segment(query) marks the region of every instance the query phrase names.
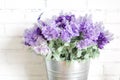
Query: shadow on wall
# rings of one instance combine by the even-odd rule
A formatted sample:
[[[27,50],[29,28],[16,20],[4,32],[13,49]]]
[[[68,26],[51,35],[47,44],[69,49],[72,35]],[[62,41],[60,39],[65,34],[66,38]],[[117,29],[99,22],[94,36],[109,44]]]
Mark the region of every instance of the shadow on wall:
[[[0,70],[0,79],[2,78],[4,80],[9,80],[7,79],[14,80],[47,80],[46,77],[45,63],[43,58],[39,55],[38,55],[31,51],[26,48],[22,42],[23,41],[22,37],[13,37],[15,36],[10,37],[0,38],[0,42],[1,46],[0,47],[2,51],[3,49],[5,56],[6,60],[3,61],[7,63],[2,64],[3,67]],[[19,31],[16,31],[16,33],[19,33]]]

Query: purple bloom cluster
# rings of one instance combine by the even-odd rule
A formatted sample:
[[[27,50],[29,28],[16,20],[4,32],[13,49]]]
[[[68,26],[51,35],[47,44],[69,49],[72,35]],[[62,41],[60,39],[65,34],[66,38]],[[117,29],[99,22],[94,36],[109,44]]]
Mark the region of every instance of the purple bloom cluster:
[[[76,18],[74,14],[68,15],[69,14],[63,15],[64,14],[60,15],[53,19],[49,19],[49,23],[45,21],[41,21],[39,17],[38,21],[38,25],[35,25],[33,28],[29,29],[26,30],[24,35],[25,41],[25,45],[32,46],[34,46],[34,48],[36,52],[40,52],[43,48],[43,51],[45,48],[40,44],[44,41],[47,41],[60,39],[64,42],[71,42],[71,39],[76,37],[78,36],[82,37],[75,46],[79,49],[83,49],[88,47],[91,46],[95,45],[99,47],[98,48],[102,49],[103,48],[105,44],[109,43],[111,39],[111,36],[108,36],[111,34],[106,33],[106,32],[103,27],[102,23],[97,23],[99,22],[93,23],[93,22],[91,18],[91,16],[85,15],[86,16],[82,16],[78,18]],[[48,49],[47,46],[46,49]]]
[[[47,40],[57,39],[59,36],[59,30],[58,32],[57,28],[48,26],[44,26],[42,29],[42,33]]]
[[[90,46],[93,46],[95,44],[92,40],[88,39],[86,39],[79,41],[77,44],[77,48],[82,49],[84,49]]]
[[[24,41],[25,45],[30,46],[32,47],[34,51],[38,54],[47,55],[49,52],[50,54],[50,51],[47,45],[47,43],[44,37],[41,32],[41,29],[36,25],[34,25],[34,27],[30,29],[26,29],[24,35]]]
[[[86,14],[86,16],[81,18],[80,26],[80,30],[82,33],[85,39],[86,38],[93,40],[97,40],[99,35],[102,30],[103,30],[101,26],[102,26],[101,23],[95,23],[95,25],[92,21],[91,16],[87,16]]]
[[[43,34],[47,40],[57,39],[59,38],[65,42],[70,42],[73,37],[80,36],[80,33],[82,33],[83,40],[80,40],[77,45],[77,46],[79,49],[83,49],[83,48],[91,45],[91,44],[99,46],[97,47],[101,49],[102,49],[104,45],[108,43],[110,40],[110,38],[109,38],[104,35],[101,34],[105,34],[106,30],[105,32],[102,24],[103,23],[97,23],[99,22],[93,23],[91,16],[86,15],[79,18],[76,18],[75,15],[61,15],[59,16],[55,19],[51,19],[50,24],[42,27],[43,28],[42,31]],[[55,24],[53,25],[51,27],[51,24]],[[46,24],[45,21],[44,23]]]
[[[83,17],[81,17],[80,21],[81,19],[80,24],[80,32],[82,32],[83,38],[84,38],[86,42],[85,46],[81,41],[79,43],[79,47],[77,47],[81,49],[82,47],[83,49],[83,45],[85,48],[87,43],[87,47],[88,46],[92,45],[88,43],[90,42],[93,43],[95,43],[93,44],[98,46],[98,48],[102,49],[104,45],[108,43],[110,40],[111,36],[107,37],[105,36],[107,35],[104,35],[106,31],[104,31],[104,29],[102,25],[102,23],[96,23],[98,22],[94,23],[93,22],[91,18],[91,16],[87,16],[87,15]],[[110,35],[109,33],[108,35]],[[87,42],[86,40],[87,38]],[[80,47],[81,44],[81,48]]]
[[[25,42],[24,40],[25,45],[30,46],[35,46],[38,38],[41,36],[41,32],[40,28],[35,25],[34,27],[30,29],[26,29],[24,34]]]
[[[106,44],[110,42],[111,39],[112,41],[112,35],[109,35],[111,34],[107,31],[105,32],[101,32],[100,35],[99,35],[97,40],[96,40],[98,47],[98,48],[102,49],[104,46]]]
[[[51,22],[48,24],[44,22],[39,20],[40,25],[42,25],[41,30],[42,28],[42,33],[45,37],[47,40],[51,40],[60,38],[62,41],[66,42],[70,42],[71,38],[76,37],[74,36],[79,36],[79,24],[76,22],[75,21],[76,17],[75,19],[75,15],[61,15],[59,16],[55,19],[50,19],[52,20],[48,22]],[[43,25],[43,23],[45,24],[47,25]]]

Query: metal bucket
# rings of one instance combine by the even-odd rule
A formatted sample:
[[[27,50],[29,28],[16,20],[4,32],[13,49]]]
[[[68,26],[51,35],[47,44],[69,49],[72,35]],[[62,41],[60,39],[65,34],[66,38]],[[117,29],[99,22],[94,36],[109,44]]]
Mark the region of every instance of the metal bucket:
[[[87,80],[89,68],[89,65],[90,61],[82,62],[78,62],[76,61],[69,64],[64,61],[52,61],[54,60],[48,61],[46,59],[46,67],[48,76],[48,80]]]

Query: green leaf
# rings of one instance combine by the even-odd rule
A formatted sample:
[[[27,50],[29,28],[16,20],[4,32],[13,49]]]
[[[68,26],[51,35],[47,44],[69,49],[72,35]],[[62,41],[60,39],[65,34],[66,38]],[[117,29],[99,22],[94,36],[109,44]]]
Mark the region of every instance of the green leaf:
[[[85,60],[88,60],[89,58],[89,54],[85,54],[85,57],[84,55]]]
[[[87,51],[89,53],[89,57],[92,58],[98,57],[99,55],[99,51],[97,46],[92,46],[88,48]]]
[[[64,46],[60,47],[57,49],[58,53],[61,53],[64,47],[62,47]]]
[[[52,60],[51,59],[52,54],[50,54],[46,56],[47,61],[48,60]]]
[[[76,47],[76,42],[74,43],[70,43],[70,47],[71,49]]]
[[[63,45],[66,46],[70,46],[70,43],[67,43],[67,42]]]
[[[82,53],[82,51],[81,50],[77,50],[77,57],[80,57]]]
[[[94,49],[93,52],[94,56],[93,54],[93,58],[100,56],[98,55],[100,54],[98,49]]]
[[[76,43],[83,38],[81,37],[83,36],[76,36],[78,37],[74,37],[70,43],[64,42],[60,39],[52,40],[48,42],[48,45],[52,53],[50,54],[52,55],[48,55],[47,58],[47,59],[51,59],[59,61],[63,60],[64,62],[64,60],[67,61],[72,61],[76,60],[79,61],[88,60],[88,59],[97,57],[99,54],[99,50],[97,46],[96,45],[90,46],[84,49],[80,50],[76,47]]]
[[[60,55],[56,53],[57,54],[53,54],[54,58],[58,61],[62,60],[60,59]]]
[[[52,39],[49,43],[49,47],[52,48],[53,48],[54,42]]]

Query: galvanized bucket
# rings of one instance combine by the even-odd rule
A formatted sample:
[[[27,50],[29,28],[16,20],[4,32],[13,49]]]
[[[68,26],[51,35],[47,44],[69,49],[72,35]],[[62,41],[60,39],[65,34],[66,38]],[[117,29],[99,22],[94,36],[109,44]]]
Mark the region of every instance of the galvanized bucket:
[[[69,64],[65,62],[67,61],[52,61],[54,60],[48,61],[46,59],[46,67],[48,76],[48,80],[87,80],[89,68],[89,65],[90,61],[82,62],[78,62],[76,61]]]

